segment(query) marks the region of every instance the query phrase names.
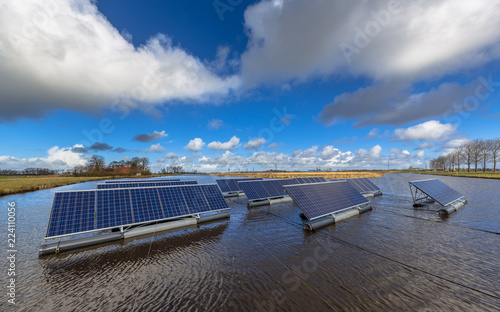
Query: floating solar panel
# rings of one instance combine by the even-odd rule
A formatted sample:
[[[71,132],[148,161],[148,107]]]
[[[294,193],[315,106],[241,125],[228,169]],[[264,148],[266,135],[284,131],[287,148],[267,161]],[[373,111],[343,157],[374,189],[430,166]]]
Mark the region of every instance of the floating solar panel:
[[[180,179],[133,179],[129,180],[117,180],[105,181],[104,183],[128,183],[145,182],[161,182],[176,181],[180,181]]]
[[[119,183],[115,183],[97,184],[97,189],[108,189],[129,188],[134,188],[153,187],[168,186],[185,185],[189,185],[198,184],[197,181],[162,181],[160,182],[141,182]]]
[[[89,231],[95,228],[95,203],[96,191],[80,191],[78,192],[56,192],[54,198],[51,215],[46,236],[59,236],[77,232],[84,232]],[[71,206],[71,210],[67,208]]]
[[[271,179],[273,180],[249,181],[240,181],[239,184],[245,193],[245,194],[250,201],[265,199],[271,198],[282,197],[287,195],[283,187],[284,185],[297,184],[296,179]]]
[[[63,236],[136,225],[196,215],[203,213],[220,211],[229,209],[217,185],[186,185],[143,188],[104,189],[88,191],[56,192],[49,222],[46,238],[55,238]]]
[[[358,178],[336,179],[331,179],[331,181],[346,181],[358,191],[363,194],[364,193],[370,193],[379,192],[381,191],[379,187],[372,183],[368,178],[363,177],[362,178]]]
[[[322,177],[295,177],[297,178],[293,178],[297,181],[297,183],[301,184],[310,183],[317,183],[326,182],[326,180]]]
[[[237,178],[233,179],[219,179],[215,181],[218,185],[221,191],[225,193],[234,192],[238,192],[242,191],[241,187],[238,184],[238,182],[243,181],[253,181],[262,180],[262,178]]]
[[[444,207],[449,205],[456,201],[464,198],[464,195],[461,194],[437,179],[430,179],[426,180],[414,181],[409,182],[410,186],[414,187],[425,195],[425,197],[428,197],[442,205]],[[414,202],[424,198],[418,198],[416,193],[414,197]],[[413,191],[412,194],[413,197]]]
[[[344,181],[342,182],[332,182],[308,184],[301,184],[284,186],[286,191],[302,211],[308,220],[313,220],[345,210],[368,203],[369,201],[348,183]]]

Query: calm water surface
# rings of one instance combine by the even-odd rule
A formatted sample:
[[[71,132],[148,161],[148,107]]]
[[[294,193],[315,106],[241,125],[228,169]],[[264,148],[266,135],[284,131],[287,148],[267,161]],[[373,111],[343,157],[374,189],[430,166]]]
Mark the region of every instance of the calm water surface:
[[[298,207],[291,203],[247,209],[245,197],[228,199],[231,209],[231,219],[172,232],[158,234],[40,258],[38,250],[46,231],[54,191],[95,188],[97,181],[0,198],[4,227],[6,223],[8,202],[17,202],[17,302],[15,309],[7,303],[5,290],[0,305],[2,311],[272,311],[500,311],[500,181],[449,177],[438,178],[465,195],[470,203],[449,218],[439,218],[437,205],[413,209],[407,181],[428,178],[422,175],[393,174],[371,180],[383,189],[384,195],[372,199],[373,211],[311,233],[303,231]],[[7,233],[5,228],[2,251],[1,270],[6,273]],[[182,180],[195,179],[202,183],[213,183],[213,176],[182,176]],[[7,277],[4,273],[3,284],[7,285]]]

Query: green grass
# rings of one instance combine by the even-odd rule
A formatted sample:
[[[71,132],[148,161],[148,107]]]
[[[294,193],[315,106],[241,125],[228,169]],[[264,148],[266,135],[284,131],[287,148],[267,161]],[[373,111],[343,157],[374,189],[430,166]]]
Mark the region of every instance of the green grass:
[[[466,177],[477,178],[496,179],[500,179],[500,172],[497,171],[496,173],[492,172],[462,172],[464,171],[458,172],[440,172],[442,171],[436,172],[433,171],[429,172],[425,171],[425,172],[414,171],[410,171],[414,173],[425,174],[434,175],[449,176]]]

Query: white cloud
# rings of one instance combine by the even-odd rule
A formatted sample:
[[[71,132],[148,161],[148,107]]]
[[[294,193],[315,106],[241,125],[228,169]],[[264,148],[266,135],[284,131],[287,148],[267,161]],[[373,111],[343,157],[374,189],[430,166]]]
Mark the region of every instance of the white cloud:
[[[160,153],[165,151],[165,148],[158,143],[159,144],[155,144],[151,145],[149,149],[145,150],[146,152],[155,153]]]
[[[469,1],[437,0],[408,1],[398,1],[399,5],[395,11],[390,9],[391,1],[382,0],[364,1],[324,1],[320,0],[300,1],[284,1],[278,6],[269,1],[261,1],[245,10],[245,25],[250,36],[247,50],[242,57],[242,76],[246,84],[251,86],[263,83],[281,84],[294,79],[302,81],[312,77],[323,76],[347,69],[353,76],[365,75],[377,80],[393,77],[433,77],[480,65],[498,57],[500,53],[498,44],[500,23],[500,2],[487,0]],[[357,50],[348,60],[341,47],[347,43]]]
[[[201,138],[196,138],[192,140],[185,146],[185,150],[186,149],[190,151],[199,151],[203,148],[205,144]]]
[[[218,141],[216,141],[212,142],[207,145],[208,148],[216,150],[229,151],[234,150],[239,145],[240,141],[240,139],[235,136],[233,136],[230,140],[230,141],[222,143]]]
[[[224,122],[222,120],[218,119],[213,119],[209,121],[207,127],[212,130],[216,130],[223,126],[224,124]]]
[[[240,84],[237,76],[221,77],[210,71],[201,60],[174,46],[169,38],[163,35],[152,38],[143,46],[135,47],[99,12],[94,1],[86,0],[79,1],[69,0],[38,1],[32,0],[20,1],[6,0],[0,11],[0,92],[0,114],[5,121],[25,117],[38,117],[50,110],[59,109],[97,111],[117,100],[118,107],[125,105],[147,109],[162,102],[173,100],[206,102],[213,96],[224,96]]]
[[[21,159],[11,156],[0,156],[0,168],[5,169],[23,169],[32,167],[37,168],[62,169],[71,169],[76,166],[81,165],[86,165],[87,161],[85,157],[80,153],[75,151],[76,149],[84,147],[81,145],[76,145],[72,148],[59,148],[57,145],[49,149],[46,157],[22,158]]]
[[[267,141],[263,138],[256,138],[251,140],[244,145],[244,149],[249,150],[257,150],[261,148],[266,142]]]
[[[435,120],[431,120],[408,128],[399,128],[394,131],[393,141],[415,141],[419,140],[426,141],[444,141],[448,139],[451,135],[455,134],[457,126],[449,123],[443,124],[439,121]]]
[[[132,140],[134,141],[145,142],[149,142],[162,138],[169,136],[164,132],[166,131],[157,132],[159,131],[155,131],[151,134],[146,133],[144,134],[136,134],[133,138]]]

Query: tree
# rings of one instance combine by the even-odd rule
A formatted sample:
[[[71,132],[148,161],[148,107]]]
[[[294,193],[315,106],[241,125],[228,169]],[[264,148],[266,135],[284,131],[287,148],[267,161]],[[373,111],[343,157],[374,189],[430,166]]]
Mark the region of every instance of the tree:
[[[470,168],[473,161],[474,142],[472,141],[468,141],[464,143],[463,143],[460,148],[462,150],[463,156],[464,159],[467,164],[467,171],[470,172]]]
[[[99,172],[103,170],[105,166],[105,164],[104,157],[99,155],[92,155],[88,165],[90,170],[92,171]]]
[[[490,151],[492,159],[493,165],[493,172],[496,172],[496,167],[497,161],[500,156],[500,138],[498,138],[490,140]]]
[[[454,165],[458,166],[457,167],[457,171],[461,172],[460,171],[460,166],[463,160],[463,152],[461,148],[460,147],[456,149],[451,153],[454,155],[455,160]]]
[[[490,141],[480,141],[479,148],[479,156],[483,163],[483,172],[487,171],[486,170],[487,163],[490,158],[490,152],[491,150],[490,145]]]
[[[478,163],[480,159],[481,151],[481,143],[480,141],[476,139],[477,140],[472,141],[472,158],[474,162],[475,166],[475,167],[474,171],[477,172],[478,167]]]

